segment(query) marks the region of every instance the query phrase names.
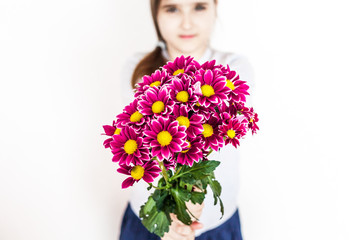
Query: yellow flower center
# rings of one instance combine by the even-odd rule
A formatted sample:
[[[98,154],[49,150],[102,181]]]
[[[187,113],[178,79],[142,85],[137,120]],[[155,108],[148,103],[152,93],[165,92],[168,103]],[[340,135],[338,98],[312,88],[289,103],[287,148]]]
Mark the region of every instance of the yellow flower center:
[[[201,86],[201,89],[202,93],[205,97],[209,97],[215,94],[214,90],[212,86],[208,85],[204,84],[206,85]]]
[[[172,140],[172,136],[171,135],[168,131],[160,131],[162,132],[158,133],[157,137],[157,141],[159,142],[162,147],[166,146],[170,144]]]
[[[198,101],[195,105],[199,107],[201,106],[199,102]]]
[[[163,111],[164,111],[164,107],[165,107],[163,102],[161,101],[155,101],[157,102],[153,103],[152,108],[153,113],[159,113]]]
[[[160,86],[161,82],[160,81],[156,81],[152,83],[151,82],[150,87],[159,86]]]
[[[181,151],[181,153],[185,153],[189,151],[191,147],[191,143],[187,140],[186,141],[188,144],[187,149],[183,151]]]
[[[249,122],[252,123],[253,121],[252,117]]]
[[[124,149],[127,154],[129,154],[129,155],[134,153],[137,149],[137,142],[135,140],[131,139],[129,140],[127,140],[124,146]]]
[[[143,117],[143,115],[137,111],[133,113],[130,117],[130,121],[133,122],[139,122]]]
[[[184,102],[184,103],[188,101],[189,95],[187,91],[181,91],[176,95],[176,99],[180,102]]]
[[[204,129],[203,133],[202,133],[204,137],[209,137],[213,135],[213,127],[209,124],[203,124],[203,129]]]
[[[119,135],[121,131],[121,129],[117,128],[116,129],[114,132],[114,135]]]
[[[139,180],[140,179],[144,176],[144,172],[145,170],[142,166],[138,165],[134,167],[133,167],[131,171],[131,175],[135,180]]]
[[[235,131],[231,129],[227,131],[227,134],[232,140],[235,136]]]
[[[232,90],[236,89],[235,88],[234,84],[229,80],[226,80],[226,86]]]
[[[180,69],[176,70],[173,74],[173,76],[175,76],[181,73],[184,73],[184,69]]]
[[[176,120],[178,121],[180,126],[185,126],[187,129],[190,125],[190,122],[188,118],[184,116],[179,116]]]

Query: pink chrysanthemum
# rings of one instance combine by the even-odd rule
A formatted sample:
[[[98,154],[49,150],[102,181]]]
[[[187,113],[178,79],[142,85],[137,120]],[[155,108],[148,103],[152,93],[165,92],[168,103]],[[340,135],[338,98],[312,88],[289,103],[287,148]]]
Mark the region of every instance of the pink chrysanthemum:
[[[104,147],[106,148],[110,148],[110,144],[113,140],[113,135],[119,135],[121,130],[121,129],[116,127],[117,124],[114,120],[112,126],[110,125],[104,125],[103,128],[105,132],[105,133],[101,134],[104,135],[111,136],[110,138],[106,139],[103,143]]]
[[[131,164],[138,165],[142,165],[144,160],[145,161],[151,160],[150,159],[148,147],[143,144],[143,138],[138,136],[133,128],[129,127],[125,127],[121,129],[120,135],[114,135],[114,141],[111,142],[111,148],[114,155],[112,161],[117,162],[121,165],[125,164],[129,166]]]
[[[216,60],[210,60],[212,61],[208,61],[202,64],[200,68],[204,70],[208,70],[217,71],[221,72],[222,75],[225,75],[230,71],[222,65],[221,64],[219,65],[214,65],[216,64]]]
[[[218,128],[221,123],[219,119],[215,116],[211,116],[203,125],[202,140],[203,138],[204,144],[204,149],[211,148],[217,152],[219,148],[223,147],[224,139],[219,135],[219,131]]]
[[[226,85],[226,77],[210,70],[199,70],[195,77],[196,81],[201,83],[201,93],[198,100],[199,104],[208,107],[212,105],[218,106],[228,99],[227,95],[231,91]]]
[[[179,152],[188,145],[185,141],[186,135],[185,130],[187,129],[183,126],[180,126],[177,121],[171,121],[170,119],[162,117],[158,117],[160,118],[152,120],[149,127],[151,129],[144,131],[145,138],[144,141],[152,147],[151,151],[153,156],[157,156],[159,160],[168,159],[173,156],[176,152]]]
[[[246,96],[244,95],[249,95],[248,91],[249,87],[246,83],[245,81],[241,81],[238,74],[234,71],[230,71],[229,67],[228,65],[229,72],[226,76],[226,87],[227,87],[231,90],[229,94],[229,98],[230,102],[240,102],[238,101],[245,102],[246,100]]]
[[[126,126],[130,126],[132,127],[138,132],[141,128],[145,121],[145,117],[139,112],[138,101],[138,99],[135,99],[134,101],[127,106],[125,108],[123,112],[117,116],[118,120],[118,126],[122,126],[122,127]]]
[[[193,78],[186,75],[184,75],[180,78],[173,78],[172,82],[168,84],[168,88],[170,92],[170,96],[174,101],[183,105],[185,105],[191,108],[191,106],[197,103],[198,99],[198,95],[201,93],[200,88],[200,83],[197,84],[193,84],[192,79]]]
[[[170,78],[167,72],[165,71],[156,70],[156,71],[149,76],[150,75],[145,75],[139,83],[137,83],[137,86],[135,94],[135,98],[136,98],[144,93],[148,88],[155,87],[159,87],[163,86],[165,82],[167,82]]]
[[[252,130],[252,134],[256,133],[259,128],[257,124],[258,120],[259,122],[258,114],[254,112],[254,110],[252,106],[250,109],[244,106],[243,107],[240,111],[247,119],[249,123],[248,128]]]
[[[139,112],[145,116],[150,116],[154,115],[157,116],[161,116],[161,115],[165,116],[171,113],[173,107],[175,103],[170,99],[168,95],[169,93],[166,87],[164,86],[159,89],[160,88],[151,88],[147,89],[142,97],[141,95],[141,99],[139,102]]]
[[[248,122],[245,116],[241,115],[240,116],[233,118],[232,118],[227,122],[229,123],[224,123],[223,125],[219,126],[219,131],[221,135],[225,138],[225,145],[229,144],[230,143],[235,147],[240,146],[240,141],[239,143],[240,138],[246,135],[247,130]]]
[[[155,178],[159,176],[159,172],[161,172],[161,169],[160,169],[155,161],[149,161],[142,165],[129,166],[125,165],[120,165],[120,168],[117,169],[118,172],[126,175],[130,175],[131,176],[124,180],[122,184],[122,188],[127,188],[142,179],[146,182],[149,183],[153,182]]]
[[[209,105],[211,106],[207,107],[201,105],[197,102],[193,107],[194,112],[195,112],[200,115],[204,116],[204,117],[207,121],[213,113],[216,112],[215,107],[216,106]]]
[[[169,170],[171,169],[175,170],[176,164],[176,158],[174,157],[169,158],[171,159],[164,159],[163,161],[164,167],[167,169],[165,170]]]
[[[203,131],[202,122],[203,124],[204,118],[202,115],[196,114],[192,114],[189,118],[189,113],[187,107],[179,105],[175,105],[173,109],[173,120],[179,121],[178,122],[180,126],[185,126],[186,128],[186,133],[189,138],[194,138],[198,135],[200,135]]]
[[[203,157],[203,153],[202,150],[203,144],[201,143],[201,139],[202,138],[199,137],[191,139],[186,140],[186,141],[188,145],[185,149],[178,154],[177,158],[177,162],[183,165],[187,165],[191,167],[193,165],[194,161],[197,162]]]
[[[236,116],[237,114],[241,114],[242,109],[244,108],[245,104],[244,102],[232,102],[229,106],[225,105],[225,104],[220,107],[220,111],[222,112],[226,112],[230,114],[232,116]]]
[[[162,67],[167,71],[169,75],[174,76],[178,76],[179,78],[182,74],[186,74],[190,76],[193,76],[196,71],[200,66],[200,64],[194,60],[193,61],[193,57],[188,56],[188,57],[181,56],[176,58],[173,62],[169,62],[165,65]]]

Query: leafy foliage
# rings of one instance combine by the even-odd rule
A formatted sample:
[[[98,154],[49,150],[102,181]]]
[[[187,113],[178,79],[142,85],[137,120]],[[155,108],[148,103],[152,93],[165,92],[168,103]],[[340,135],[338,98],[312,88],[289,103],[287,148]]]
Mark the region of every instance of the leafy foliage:
[[[224,214],[224,209],[223,204],[220,198],[221,192],[221,187],[218,181],[215,180],[214,171],[221,162],[210,160],[206,161],[194,162],[192,167],[178,164],[175,175],[171,170],[167,171],[169,178],[167,181],[163,176],[159,181],[157,187],[150,185],[148,189],[154,187],[155,189],[154,193],[149,197],[147,202],[141,207],[140,213],[140,217],[144,226],[151,232],[163,237],[165,232],[169,232],[169,227],[172,221],[170,217],[170,213],[174,213],[180,221],[189,226],[192,222],[189,212],[192,215],[187,208],[185,203],[190,201],[194,204],[202,204],[205,198],[206,190],[208,185],[212,190],[214,198],[214,206],[219,201],[221,209],[222,215]],[[196,186],[201,191],[199,192],[192,189]]]

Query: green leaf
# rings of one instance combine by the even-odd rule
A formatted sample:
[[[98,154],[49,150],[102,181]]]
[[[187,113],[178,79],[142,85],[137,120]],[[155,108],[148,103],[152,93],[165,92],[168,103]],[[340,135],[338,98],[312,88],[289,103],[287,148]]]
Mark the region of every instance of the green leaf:
[[[157,211],[157,208],[152,208],[154,209],[150,212],[149,217],[143,219],[142,222],[145,227],[151,232],[157,234],[158,236],[163,237],[165,233],[165,232],[169,232],[169,227],[171,224],[171,219],[169,215],[162,211]]]
[[[222,215],[220,219],[223,217],[224,213],[224,208],[223,203],[220,197],[221,191],[222,189],[220,183],[216,180],[209,177],[207,179],[211,188],[213,192],[214,201],[214,205],[216,205],[219,199],[220,204],[220,208]]]
[[[181,177],[180,178],[180,182],[182,182],[193,185],[195,184],[197,180],[190,174],[192,173],[187,173],[189,174],[186,174]]]
[[[156,203],[152,197],[153,196],[149,196],[148,200],[145,204],[141,206],[140,213],[140,218],[142,218],[147,217],[155,206]]]
[[[193,175],[195,173],[193,172],[208,173],[212,173],[220,163],[219,161],[211,160],[207,161],[202,161],[198,163],[195,162],[192,167],[191,167],[189,171],[191,171]]]
[[[221,194],[221,189],[222,191],[220,183],[216,180],[211,180],[209,183],[211,188],[213,192],[216,196],[220,196]]]
[[[168,196],[169,198],[169,192],[165,190],[155,190],[155,192],[153,194],[153,198],[156,204],[157,210],[160,211],[164,210],[165,205],[166,201],[165,201]]]
[[[186,177],[184,178],[180,178],[180,179],[179,183],[180,187],[185,189],[189,192],[193,191],[192,190],[193,184],[196,182],[194,178],[190,178],[186,179]]]
[[[156,206],[156,202],[151,195],[148,200],[145,204],[146,205],[141,206],[140,215],[140,217],[142,220],[143,225],[151,232],[156,234],[161,237],[163,237],[165,232],[169,232],[169,227],[171,223],[171,219],[169,213],[166,213],[162,211],[158,211]]]
[[[216,168],[220,163],[219,161],[212,160],[206,161],[194,162],[193,166],[191,167],[184,165],[179,174],[182,175],[184,175],[190,173],[197,179],[202,178],[200,177],[205,176],[211,174]]]
[[[191,192],[191,197],[190,199],[193,204],[199,203],[197,204],[202,204],[205,198],[205,193],[201,192]]]
[[[171,191],[171,192],[176,204],[175,210],[175,214],[176,214],[178,219],[182,222],[187,225],[190,225],[192,221],[187,211],[186,212],[187,209],[185,203],[185,202],[189,201],[191,197],[191,193],[188,192],[184,189],[177,186],[176,188],[172,188]]]
[[[220,208],[222,215],[220,219],[222,219],[222,218],[224,214],[224,206],[222,201],[220,197],[219,198],[220,204]]]

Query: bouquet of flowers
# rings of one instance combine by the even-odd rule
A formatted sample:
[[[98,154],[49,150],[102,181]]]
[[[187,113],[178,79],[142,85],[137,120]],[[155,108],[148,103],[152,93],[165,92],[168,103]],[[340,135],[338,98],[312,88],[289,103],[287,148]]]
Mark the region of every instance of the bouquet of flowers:
[[[219,201],[221,213],[224,214],[224,207],[220,198],[221,190],[221,185],[215,178],[214,171],[221,162],[207,159],[212,150],[219,151],[224,145],[231,144],[235,147],[239,147],[239,141],[250,129],[253,135],[258,129],[257,123],[258,116],[253,109],[245,106],[249,88],[245,81],[240,80],[239,75],[228,66],[216,65],[215,60],[209,61],[201,65],[190,57],[181,56],[163,66],[149,76],[145,75],[137,85],[135,90],[134,101],[124,108],[123,112],[118,115],[112,125],[103,126],[106,135],[111,137],[104,141],[105,148],[110,148],[113,155],[112,161],[119,164],[118,172],[130,176],[122,182],[122,188],[127,188],[141,180],[149,184],[148,190],[154,188],[154,192],[149,197],[147,201],[141,208],[139,215],[145,228],[161,237],[168,231],[171,221],[170,213],[174,213],[180,221],[188,225],[192,224],[191,215],[196,219],[187,208],[185,203],[190,201],[195,204],[203,202],[209,185],[213,193],[215,206]],[[157,186],[152,184],[157,177]],[[194,191],[195,186],[199,191]]]

